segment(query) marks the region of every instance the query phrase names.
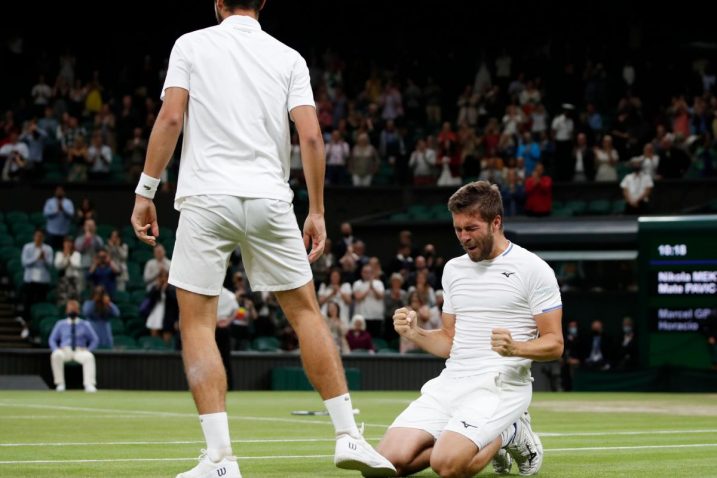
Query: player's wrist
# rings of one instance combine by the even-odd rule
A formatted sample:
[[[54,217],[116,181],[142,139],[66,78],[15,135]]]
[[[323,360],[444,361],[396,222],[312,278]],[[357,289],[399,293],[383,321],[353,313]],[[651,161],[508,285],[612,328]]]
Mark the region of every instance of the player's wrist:
[[[135,190],[135,195],[151,200],[153,199],[160,183],[160,179],[148,175],[143,172],[140,177],[137,186]]]

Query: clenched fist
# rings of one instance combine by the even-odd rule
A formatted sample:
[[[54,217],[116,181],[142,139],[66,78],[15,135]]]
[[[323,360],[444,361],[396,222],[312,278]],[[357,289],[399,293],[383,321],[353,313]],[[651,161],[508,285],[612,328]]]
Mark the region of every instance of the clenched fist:
[[[401,308],[396,310],[393,316],[393,320],[394,328],[398,334],[409,339],[413,337],[416,332],[416,325],[417,319],[416,312],[405,308]]]
[[[516,356],[516,344],[513,340],[510,331],[506,329],[497,328],[492,330],[491,339],[491,348],[500,355],[506,357]]]

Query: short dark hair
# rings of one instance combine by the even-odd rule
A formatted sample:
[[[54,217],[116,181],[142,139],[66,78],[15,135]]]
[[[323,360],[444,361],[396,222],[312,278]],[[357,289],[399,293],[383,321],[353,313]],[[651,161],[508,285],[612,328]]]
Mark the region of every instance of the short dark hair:
[[[249,10],[259,11],[264,4],[265,0],[225,0],[224,4],[227,9],[232,10],[238,8]]]
[[[482,180],[469,183],[463,186],[451,196],[448,202],[448,208],[451,213],[464,213],[473,214],[478,213],[484,221],[490,223],[498,216],[503,217],[503,206],[500,191],[496,185],[492,185],[487,181]]]

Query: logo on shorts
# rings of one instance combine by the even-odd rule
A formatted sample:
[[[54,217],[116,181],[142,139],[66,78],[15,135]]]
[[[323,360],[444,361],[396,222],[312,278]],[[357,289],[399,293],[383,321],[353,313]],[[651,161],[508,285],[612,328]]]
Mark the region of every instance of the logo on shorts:
[[[479,427],[470,424],[464,421],[461,421],[461,422],[466,429],[470,427],[476,428],[477,429]]]
[[[514,272],[502,272],[503,275],[507,278],[508,278],[512,275],[516,273]]]
[[[221,467],[223,468],[217,469],[217,475],[220,476],[224,476],[228,473],[227,472],[225,467]]]
[[[143,184],[144,189],[149,191],[151,188],[150,186],[144,185]]]

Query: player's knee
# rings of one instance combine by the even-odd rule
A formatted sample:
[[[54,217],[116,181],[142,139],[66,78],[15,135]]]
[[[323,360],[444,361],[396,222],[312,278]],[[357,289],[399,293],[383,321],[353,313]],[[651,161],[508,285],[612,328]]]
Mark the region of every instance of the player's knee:
[[[392,463],[396,469],[396,476],[403,476],[407,474],[409,466],[414,459],[406,453],[399,450],[383,450],[379,447],[377,451]]]
[[[467,466],[468,464],[452,456],[445,455],[433,456],[432,454],[430,462],[431,467],[435,473],[439,475],[442,478],[462,478],[471,476],[468,471]]]

